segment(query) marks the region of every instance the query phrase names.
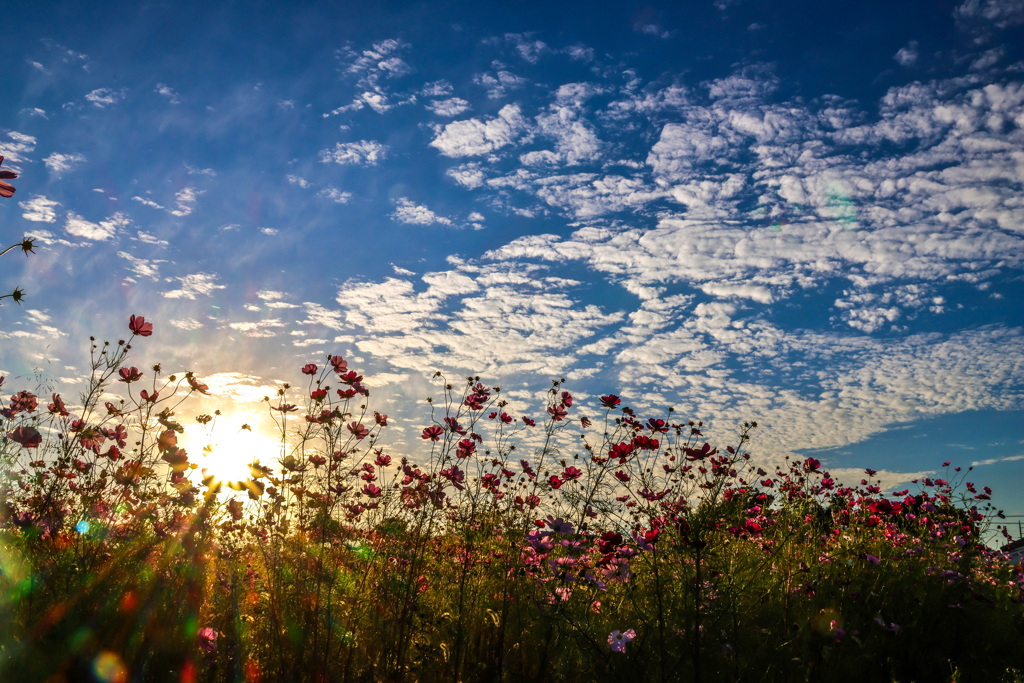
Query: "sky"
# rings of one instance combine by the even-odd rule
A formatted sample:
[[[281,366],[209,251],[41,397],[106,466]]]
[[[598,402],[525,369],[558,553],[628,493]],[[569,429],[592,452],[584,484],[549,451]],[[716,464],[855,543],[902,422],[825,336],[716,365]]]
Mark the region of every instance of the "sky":
[[[564,376],[582,414],[598,415],[597,396],[615,392],[641,414],[705,420],[712,441],[729,443],[744,420],[758,421],[750,449],[767,461],[813,454],[839,479],[855,483],[870,466],[890,488],[943,472],[942,461],[976,469],[967,480],[994,487],[997,505],[1024,516],[1024,4],[1021,0],[777,2],[710,0],[647,4],[603,2],[185,2],[14,3],[0,25],[0,148],[18,193],[0,203],[3,246],[33,236],[36,255],[7,254],[0,264],[0,289],[24,288],[27,300],[0,306],[0,369],[10,388],[40,376],[61,388],[81,385],[88,359],[88,337],[123,339],[129,314],[144,315],[156,332],[136,345],[135,365],[192,369],[209,383],[224,417],[224,448],[242,421],[269,429],[260,400],[283,382],[301,385],[301,365],[338,353],[365,374],[372,407],[393,416],[388,440],[396,450],[419,448],[438,369],[457,384],[470,374],[500,387],[518,414],[541,417],[540,393]]]

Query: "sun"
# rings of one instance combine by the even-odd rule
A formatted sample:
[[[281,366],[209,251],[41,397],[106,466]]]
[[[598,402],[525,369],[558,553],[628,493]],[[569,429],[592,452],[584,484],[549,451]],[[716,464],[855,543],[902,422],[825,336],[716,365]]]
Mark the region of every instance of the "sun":
[[[187,452],[196,454],[190,458],[208,475],[212,475],[217,481],[225,483],[236,482],[251,478],[250,464],[257,461],[264,465],[274,466],[280,455],[281,447],[280,441],[262,433],[257,421],[253,420],[252,424],[234,419],[221,421],[210,433],[190,434],[188,439],[190,447]]]

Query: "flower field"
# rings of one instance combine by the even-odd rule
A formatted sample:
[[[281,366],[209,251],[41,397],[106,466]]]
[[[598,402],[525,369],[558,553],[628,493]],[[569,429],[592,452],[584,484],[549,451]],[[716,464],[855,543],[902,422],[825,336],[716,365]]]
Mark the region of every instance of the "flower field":
[[[0,444],[0,681],[947,681],[1019,681],[1024,670],[1024,571],[981,541],[999,521],[988,490],[949,462],[942,477],[920,479],[904,491],[883,491],[870,470],[857,482],[838,482],[812,457],[765,469],[746,448],[752,422],[726,444],[712,445],[701,424],[675,415],[640,416],[611,394],[581,406],[561,380],[552,382],[542,415],[515,415],[499,390],[474,377],[451,383],[437,375],[442,398],[431,401],[419,435],[430,453],[418,459],[388,450],[388,416],[373,411],[362,375],[335,355],[297,369],[298,386],[282,388],[266,406],[281,429],[278,462],[252,462],[243,481],[219,481],[178,444],[186,422],[209,425],[217,416],[184,414],[182,403],[209,388],[193,374],[169,375],[134,358],[155,326],[132,315],[123,342],[92,344],[90,381],[75,394],[42,387],[3,387]]]

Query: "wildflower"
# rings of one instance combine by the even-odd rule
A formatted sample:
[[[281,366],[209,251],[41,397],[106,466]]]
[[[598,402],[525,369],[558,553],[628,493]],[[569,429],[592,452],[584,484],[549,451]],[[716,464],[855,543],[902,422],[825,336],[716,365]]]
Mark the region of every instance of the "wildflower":
[[[190,373],[186,375],[188,383],[193,390],[205,395],[209,395],[209,387],[197,379]]]
[[[525,425],[530,426],[535,426],[535,420],[525,416],[523,416],[522,419]]]
[[[142,378],[142,373],[135,367],[131,367],[129,368],[120,368],[119,373],[120,381],[127,383],[137,381]],[[110,409],[108,403],[108,412]]]
[[[154,403],[157,401],[159,392],[154,391],[151,396],[147,390],[142,390],[140,393],[140,398],[145,401],[153,402]]]
[[[551,416],[552,420],[556,422],[560,421],[567,416],[567,410],[560,404],[555,404],[548,407],[547,411]]]
[[[588,417],[584,416],[583,415],[580,419],[581,425],[583,428],[587,428],[591,426],[592,422],[591,421]]]
[[[303,366],[302,371],[301,369],[302,374],[313,376],[317,373],[318,367],[314,364],[310,363]]]
[[[8,438],[18,443],[25,448],[35,448],[39,447],[42,441],[42,436],[35,428],[27,426],[19,426],[13,432],[6,434]]]
[[[145,317],[139,316],[131,315],[129,324],[129,328],[132,333],[138,336],[147,337],[152,335],[153,328],[152,324],[145,322]]]
[[[633,629],[629,629],[624,632],[620,632],[619,630],[614,631],[608,636],[608,641],[612,651],[621,653],[625,652],[626,645],[636,637],[636,633]]]
[[[61,397],[56,393],[52,393],[53,402],[48,405],[48,409],[50,413],[65,417],[69,416],[69,413]]]
[[[443,433],[441,426],[433,425],[423,429],[421,437],[423,440],[439,441]]]
[[[340,356],[337,355],[330,358],[329,361],[335,373],[339,375],[346,373],[347,369],[347,362]]]
[[[569,522],[567,522],[561,518],[556,518],[550,515],[546,518],[548,528],[551,529],[551,533],[558,535],[568,535],[574,533],[574,526]]]
[[[377,425],[382,426],[387,426],[387,422],[388,416],[387,414],[382,414],[376,411],[374,413],[374,418]]]
[[[363,439],[369,435],[369,431],[362,423],[352,422],[347,425],[347,429],[359,440]]]
[[[562,391],[561,396],[561,404],[567,407],[571,407],[573,402],[573,398],[569,392]]]
[[[4,181],[17,178],[19,174],[9,171],[0,171],[0,197],[10,198],[16,191],[15,187]],[[0,154],[0,164],[2,164],[4,157]]]
[[[216,641],[220,634],[215,630],[209,627],[205,627],[198,630],[199,646],[207,656],[215,654],[217,650],[217,645]]]
[[[611,394],[607,396],[601,396],[600,399],[602,405],[609,409],[617,407],[621,402],[621,400],[617,395]]]

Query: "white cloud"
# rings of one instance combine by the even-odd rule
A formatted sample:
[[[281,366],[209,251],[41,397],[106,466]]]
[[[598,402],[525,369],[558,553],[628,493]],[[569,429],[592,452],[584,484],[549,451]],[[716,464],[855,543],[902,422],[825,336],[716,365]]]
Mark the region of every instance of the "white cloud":
[[[512,73],[503,67],[499,63],[495,63],[496,69],[494,73],[482,73],[474,76],[474,82],[486,89],[488,98],[493,99],[500,99],[505,97],[510,91],[518,89],[524,86],[527,81],[523,78]]]
[[[279,232],[277,229],[269,227],[260,227],[260,233],[264,235],[271,236],[277,235]]]
[[[16,164],[27,161],[26,155],[34,151],[36,143],[36,138],[32,136],[15,131],[9,131],[7,135],[11,142],[5,143],[2,150],[5,160],[5,168],[13,168],[13,170],[18,170]]]
[[[97,108],[105,108],[114,104],[124,99],[124,91],[119,91],[107,88],[98,88],[86,94],[84,98]]]
[[[116,213],[110,218],[97,224],[87,221],[73,212],[68,211],[65,227],[66,232],[70,235],[96,241],[105,241],[112,238],[119,232],[128,227],[132,223],[124,213]]]
[[[908,45],[902,48],[895,54],[894,58],[901,66],[908,67],[915,65],[919,57],[919,46],[917,41],[911,41]]]
[[[185,187],[175,194],[176,209],[170,210],[169,213],[175,216],[182,217],[190,215],[194,209],[195,202],[202,191],[198,191],[191,187]]]
[[[174,104],[180,104],[181,102],[179,95],[170,87],[162,83],[158,83],[155,89],[155,92],[168,99],[169,103]]]
[[[310,187],[309,181],[302,177],[292,174],[287,174],[286,178],[290,184],[298,185],[301,189],[306,189]]]
[[[329,200],[339,204],[346,204],[350,200],[352,195],[348,192],[344,192],[337,188],[330,186],[318,192],[318,196]]]
[[[139,196],[133,196],[132,200],[136,201],[146,206],[156,209],[160,210],[164,210],[164,207],[156,202],[150,199]]]
[[[179,277],[172,278],[178,281],[181,285],[180,289],[173,290],[162,293],[165,298],[195,300],[199,295],[208,296],[218,289],[225,289],[226,285],[218,285],[216,282],[216,275],[204,273],[197,273]]]
[[[18,203],[23,210],[22,216],[27,220],[37,222],[52,223],[56,221],[56,213],[55,208],[61,205],[58,202],[51,200],[44,196],[36,195],[29,200]]]
[[[336,144],[333,150],[321,150],[320,157],[322,163],[333,162],[340,165],[376,165],[387,156],[387,147],[379,142],[368,140]]]
[[[425,106],[431,112],[439,116],[450,117],[458,116],[470,109],[469,102],[457,97],[447,99],[428,102]]]
[[[428,97],[442,97],[451,95],[453,91],[452,84],[446,80],[441,80],[431,82],[424,85],[421,91],[421,95]]]
[[[506,105],[499,112],[497,117],[487,120],[471,119],[453,122],[446,125],[429,144],[438,149],[443,155],[451,157],[466,156],[478,156],[486,154],[511,144],[527,132],[529,127],[517,105]]]
[[[398,222],[415,225],[430,225],[437,224],[449,226],[453,225],[452,221],[448,218],[438,215],[425,206],[416,204],[407,198],[401,197],[396,200],[396,208],[390,215],[392,219]]]
[[[124,251],[120,251],[116,254],[121,258],[127,261],[132,272],[141,277],[149,279],[156,279],[159,275],[158,264],[164,261],[140,259],[133,256]]]

